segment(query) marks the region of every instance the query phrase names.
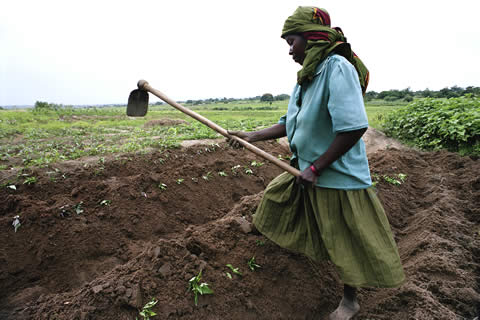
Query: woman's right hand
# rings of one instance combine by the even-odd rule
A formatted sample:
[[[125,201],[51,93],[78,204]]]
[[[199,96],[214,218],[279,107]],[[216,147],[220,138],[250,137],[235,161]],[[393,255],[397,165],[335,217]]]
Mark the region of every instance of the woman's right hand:
[[[236,136],[248,142],[253,142],[251,141],[253,133],[254,132],[235,131],[227,131],[229,135]],[[241,144],[237,141],[235,139],[227,138],[227,141],[231,147],[236,148],[240,148],[241,146]]]

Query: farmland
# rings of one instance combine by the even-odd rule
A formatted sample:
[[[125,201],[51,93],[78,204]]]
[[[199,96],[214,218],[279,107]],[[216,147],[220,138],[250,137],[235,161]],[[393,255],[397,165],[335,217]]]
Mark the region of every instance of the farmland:
[[[135,319],[149,302],[156,301],[150,308],[158,314],[154,319],[312,319],[325,316],[337,306],[342,289],[335,270],[329,263],[316,263],[300,255],[282,249],[252,229],[249,223],[265,187],[282,170],[247,151],[230,148],[216,133],[168,106],[152,106],[146,118],[128,118],[123,107],[29,111],[0,111],[0,240],[3,245],[0,251],[0,319]],[[420,151],[389,139],[375,129],[382,129],[384,119],[394,110],[402,110],[402,105],[367,104],[370,128],[365,138],[372,176],[392,227],[407,277],[406,283],[397,289],[361,289],[359,297],[362,309],[358,319],[470,319],[477,315],[480,298],[480,200],[479,159],[442,150]],[[276,101],[271,104],[242,101],[191,106],[197,112],[229,130],[251,130],[272,125],[286,111],[286,101]],[[289,151],[282,142],[258,142],[259,147],[288,162]],[[201,282],[206,282],[213,293],[194,295],[190,281],[201,274]],[[202,140],[186,147],[185,141]],[[252,269],[252,260],[259,266]]]
[[[14,167],[43,166],[57,161],[77,159],[86,156],[102,156],[119,153],[144,151],[178,147],[182,140],[209,139],[222,137],[217,133],[169,106],[153,106],[145,118],[130,118],[125,115],[125,107],[99,108],[66,108],[58,110],[26,111],[2,111],[0,121],[0,169],[8,169]],[[251,130],[268,126],[276,122],[286,112],[287,100],[270,104],[262,103],[246,104],[245,102],[224,104],[220,103],[197,106],[192,109],[225,128],[231,130]],[[387,112],[398,107],[386,106],[372,106],[367,108],[370,116],[369,121],[373,127],[380,127],[379,119]]]

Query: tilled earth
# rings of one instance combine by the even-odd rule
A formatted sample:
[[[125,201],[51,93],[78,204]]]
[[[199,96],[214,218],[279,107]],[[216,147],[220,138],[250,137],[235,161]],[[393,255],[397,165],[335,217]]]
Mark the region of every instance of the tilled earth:
[[[263,160],[244,150],[233,150],[221,141],[218,145],[196,145],[181,149],[70,161],[25,173],[37,177],[37,182],[29,185],[14,181],[20,172],[0,171],[0,242],[0,319],[140,319],[139,310],[154,297],[158,302],[153,309],[158,315],[152,319],[322,319],[336,308],[343,290],[333,266],[328,263],[314,263],[301,255],[284,250],[251,230],[249,223],[266,185],[282,171],[270,163],[258,166]],[[472,319],[479,314],[480,295],[480,161],[446,152],[421,152],[411,149],[388,147],[369,152],[370,168],[378,182],[376,187],[391,224],[407,276],[407,282],[398,289],[361,288],[359,299],[363,309],[356,319]],[[201,270],[203,279],[215,293],[201,296],[196,307],[192,293],[187,291],[189,280]],[[265,142],[257,145],[275,155],[289,156],[284,146],[275,142]],[[405,181],[400,184],[388,183],[384,177],[397,177],[405,173]],[[247,262],[252,256],[261,267],[253,272],[248,267]],[[12,224],[15,215],[20,215],[21,225],[15,233]],[[234,274],[226,264],[239,268],[242,276]],[[7,182],[16,183],[16,190],[6,187]]]

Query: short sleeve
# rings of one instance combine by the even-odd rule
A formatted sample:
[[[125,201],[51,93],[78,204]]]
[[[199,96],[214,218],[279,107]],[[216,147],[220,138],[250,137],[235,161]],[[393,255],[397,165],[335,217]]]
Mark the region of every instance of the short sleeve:
[[[278,120],[278,124],[285,125],[286,125],[286,115],[284,115]]]
[[[357,73],[354,67],[345,59],[335,59],[334,64],[329,79],[329,95],[328,108],[332,121],[332,128],[334,132],[343,132],[356,130],[368,127],[368,120],[364,105],[362,93]]]

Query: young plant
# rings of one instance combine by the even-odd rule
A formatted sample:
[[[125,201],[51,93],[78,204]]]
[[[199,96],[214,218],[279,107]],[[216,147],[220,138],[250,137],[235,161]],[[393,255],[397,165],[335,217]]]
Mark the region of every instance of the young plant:
[[[252,258],[248,260],[247,264],[251,271],[255,271],[257,269],[262,267],[256,263],[255,258],[256,257],[252,257]]]
[[[253,173],[253,171],[249,168],[245,166],[245,173],[248,175],[252,175]]]
[[[37,182],[37,178],[34,176],[29,177],[25,178],[24,182],[23,183],[23,184],[32,185],[36,183]]]
[[[207,181],[211,178],[212,175],[211,172],[207,172],[206,174],[202,176],[203,179]]]
[[[159,183],[158,186],[159,189],[162,190],[166,190],[167,189],[167,185],[163,183]]]
[[[21,225],[20,220],[19,221],[20,217],[21,216],[17,215],[13,217],[14,221],[12,223],[13,226],[16,234],[17,230]]]
[[[103,200],[99,202],[100,206],[108,206],[110,205],[112,201],[110,200]]]
[[[265,242],[261,240],[256,240],[256,245],[259,246],[264,246],[265,244]]]
[[[218,175],[224,177],[228,176],[224,171],[220,171],[219,170]]]
[[[9,184],[11,185],[7,185],[6,188],[8,188],[12,190],[17,190],[16,186],[13,184]]]
[[[211,290],[206,282],[200,283],[200,282],[202,275],[202,271],[200,271],[197,276],[193,277],[189,280],[189,284],[188,291],[192,291],[194,294],[194,300],[196,307],[198,304],[198,295],[211,294],[213,294],[213,290]]]
[[[234,266],[230,264],[226,264],[227,267],[230,268],[231,271],[235,274],[240,275],[238,276],[242,276],[244,275],[240,272],[239,268],[232,267]]]
[[[180,185],[180,184],[184,182],[184,179],[182,178],[180,178],[176,180],[176,183]]]
[[[393,185],[401,185],[402,183],[401,181],[396,179],[392,177],[386,176],[388,175],[383,175],[383,179],[387,182]]]
[[[150,317],[153,317],[157,315],[153,310],[151,310],[158,302],[159,301],[154,298],[152,298],[152,300],[146,304],[145,305],[139,313],[139,315],[143,317],[143,320],[150,320]],[[135,318],[138,320],[138,317]]]
[[[234,176],[237,176],[238,174],[237,169],[241,168],[241,166],[240,165],[236,165],[232,167],[231,166],[231,171]]]
[[[264,165],[264,163],[255,161],[252,161],[251,164],[251,166],[256,167],[260,167]]]
[[[84,211],[83,207],[82,209],[83,201],[80,202],[73,207],[76,214],[79,215],[84,212]]]

